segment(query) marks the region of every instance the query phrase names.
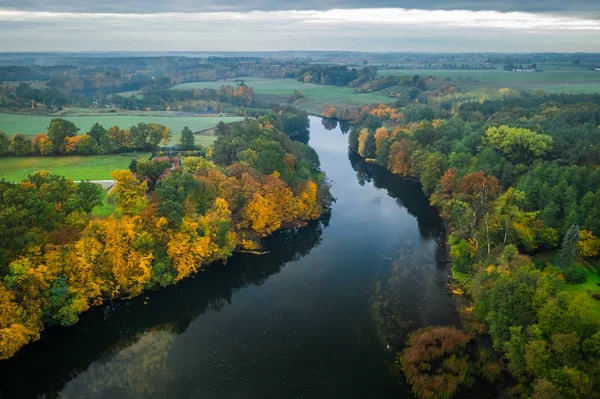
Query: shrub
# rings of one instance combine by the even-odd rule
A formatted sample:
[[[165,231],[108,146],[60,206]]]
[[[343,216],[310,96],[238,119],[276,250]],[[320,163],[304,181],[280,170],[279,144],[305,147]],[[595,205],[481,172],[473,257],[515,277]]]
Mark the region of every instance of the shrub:
[[[586,274],[584,270],[582,268],[578,267],[572,267],[567,270],[563,273],[565,278],[566,282],[570,284],[582,284],[586,282]]]

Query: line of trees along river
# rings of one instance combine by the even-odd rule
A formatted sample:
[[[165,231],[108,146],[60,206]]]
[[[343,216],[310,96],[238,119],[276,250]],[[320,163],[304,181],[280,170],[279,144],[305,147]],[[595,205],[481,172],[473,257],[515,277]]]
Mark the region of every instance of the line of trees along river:
[[[265,245],[271,252],[265,256],[237,255],[228,261],[227,268],[217,265],[178,285],[129,300],[108,304],[85,313],[78,324],[70,328],[48,329],[40,340],[25,347],[11,359],[0,363],[0,397],[140,397],[264,398],[268,397],[345,398],[411,397],[410,390],[393,372],[396,347],[408,333],[426,325],[450,325],[459,322],[453,301],[446,293],[447,269],[438,262],[443,225],[435,210],[431,208],[418,183],[393,176],[382,168],[367,163],[347,151],[347,138],[339,129],[325,130],[318,118],[311,118],[311,145],[318,152],[322,167],[332,182],[332,193],[336,199],[330,215],[301,228],[280,231],[265,241]],[[382,334],[377,321],[386,308],[373,317],[373,287],[387,280],[392,270],[403,272],[393,274],[399,295],[393,298],[396,336]],[[470,392],[471,397],[485,397],[479,392]]]

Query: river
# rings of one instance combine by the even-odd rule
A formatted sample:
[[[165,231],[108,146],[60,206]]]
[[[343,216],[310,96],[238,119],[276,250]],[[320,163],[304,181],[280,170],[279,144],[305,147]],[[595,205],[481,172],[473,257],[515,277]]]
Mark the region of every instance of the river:
[[[318,152],[323,169],[331,181],[335,202],[330,216],[299,229],[278,232],[267,240],[268,256],[236,255],[225,265],[217,265],[177,285],[129,300],[98,307],[82,315],[79,323],[69,328],[47,328],[40,340],[25,347],[13,359],[0,362],[0,398],[285,398],[411,398],[410,390],[393,371],[394,350],[410,331],[429,324],[455,324],[458,320],[452,298],[446,292],[447,269],[437,260],[444,225],[415,182],[398,178],[348,152],[347,136],[329,122],[328,131],[319,118],[311,118],[311,145]],[[382,317],[396,329],[392,335],[381,330]]]

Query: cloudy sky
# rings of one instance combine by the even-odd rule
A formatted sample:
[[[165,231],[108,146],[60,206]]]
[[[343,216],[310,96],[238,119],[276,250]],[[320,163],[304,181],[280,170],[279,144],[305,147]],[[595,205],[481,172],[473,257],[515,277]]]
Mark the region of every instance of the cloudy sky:
[[[96,2],[71,0],[0,0],[0,51],[165,51],[310,50],[493,52],[600,52],[600,0],[456,0],[349,0],[141,0],[125,1],[109,0]]]

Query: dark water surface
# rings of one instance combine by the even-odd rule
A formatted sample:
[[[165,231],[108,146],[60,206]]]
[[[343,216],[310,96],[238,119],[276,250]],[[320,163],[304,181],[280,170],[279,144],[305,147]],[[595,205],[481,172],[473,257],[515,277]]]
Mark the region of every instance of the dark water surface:
[[[411,398],[409,389],[389,372],[395,354],[378,332],[372,308],[373,287],[387,275],[393,263],[400,272],[394,278],[397,324],[401,334],[428,324],[454,324],[457,319],[452,299],[446,295],[446,272],[436,261],[442,228],[441,222],[416,183],[392,176],[386,171],[347,153],[347,137],[337,128],[326,131],[319,118],[311,118],[311,145],[317,150],[324,170],[332,182],[332,191],[337,200],[329,217],[300,229],[280,232],[266,241],[271,253],[263,256],[236,255],[224,266],[217,266],[177,285],[127,301],[122,301],[88,311],[72,328],[50,328],[43,332],[41,340],[27,346],[11,360],[0,362],[0,398],[7,398],[295,398]]]

